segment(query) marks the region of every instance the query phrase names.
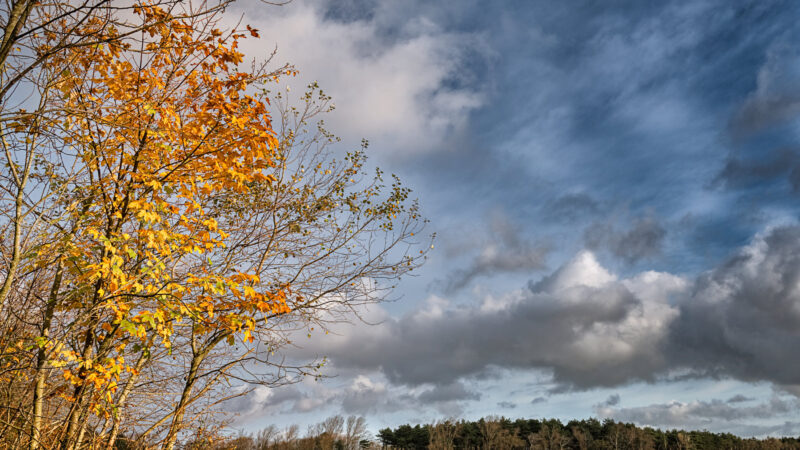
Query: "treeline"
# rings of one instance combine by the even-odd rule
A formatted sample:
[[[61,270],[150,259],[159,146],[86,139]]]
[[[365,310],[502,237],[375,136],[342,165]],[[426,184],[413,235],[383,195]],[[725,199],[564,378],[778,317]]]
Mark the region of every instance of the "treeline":
[[[253,435],[240,435],[235,438],[213,442],[208,439],[195,439],[183,447],[187,450],[211,449],[252,450],[355,450],[360,449],[449,450],[454,449],[495,450],[535,449],[540,450],[566,450],[603,449],[626,450],[783,449],[800,449],[800,439],[791,437],[761,439],[740,437],[727,433],[714,433],[707,431],[662,430],[622,423],[607,419],[602,422],[596,419],[572,420],[565,424],[558,420],[514,419],[492,416],[475,421],[456,420],[452,419],[424,425],[405,425],[380,430],[373,439],[367,432],[364,418],[352,416],[345,419],[340,416],[335,416],[308,428],[307,434],[301,437],[298,426],[294,425],[280,431],[272,425]]]
[[[648,427],[640,428],[633,424],[616,422],[610,419],[600,421],[596,419],[572,420],[565,424],[555,419],[510,419],[492,416],[475,421],[463,421],[447,420],[427,425],[402,425],[395,429],[387,428],[380,430],[377,437],[383,448],[402,449],[496,449],[500,450],[525,449],[557,450],[568,449],[582,450],[591,449],[681,450],[686,449],[788,449],[800,448],[800,440],[793,438],[744,439],[728,433],[714,433],[706,431],[661,430]]]

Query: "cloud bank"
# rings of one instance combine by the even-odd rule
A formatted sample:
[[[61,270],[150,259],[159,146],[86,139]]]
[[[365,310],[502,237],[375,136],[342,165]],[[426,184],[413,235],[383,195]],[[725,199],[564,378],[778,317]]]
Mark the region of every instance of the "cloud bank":
[[[678,309],[669,303],[669,297],[686,289],[686,281],[670,274],[647,272],[628,279],[618,279],[599,264],[592,253],[587,251],[579,254],[570,262],[539,282],[497,298],[489,297],[477,305],[454,305],[434,296],[416,312],[397,319],[388,319],[378,327],[358,327],[336,340],[321,341],[316,351],[328,355],[336,366],[362,371],[379,370],[393,383],[411,386],[424,383],[447,384],[464,377],[478,376],[494,367],[513,369],[551,368],[557,381],[574,387],[613,386],[633,380],[652,380],[656,374],[668,367],[661,348],[671,323],[678,314]]]
[[[484,376],[493,368],[514,369],[544,369],[552,371],[554,381],[564,389],[584,389],[625,385],[637,381],[654,381],[668,378],[679,372],[688,377],[727,377],[748,381],[769,381],[790,389],[800,385],[800,364],[791,352],[800,345],[800,226],[777,227],[759,236],[718,267],[693,280],[667,273],[647,271],[622,279],[605,269],[591,251],[584,251],[549,275],[502,296],[487,296],[479,303],[458,306],[434,295],[416,311],[395,319],[385,314],[379,327],[356,326],[334,339],[320,340],[312,351],[329,356],[337,368],[358,371],[379,371],[395,385],[415,386],[425,384],[446,385],[466,378]]]

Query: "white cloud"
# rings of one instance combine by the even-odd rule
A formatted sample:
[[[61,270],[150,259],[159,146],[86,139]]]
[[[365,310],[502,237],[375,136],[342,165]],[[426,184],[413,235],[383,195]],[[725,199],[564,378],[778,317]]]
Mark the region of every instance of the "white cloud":
[[[245,7],[245,20],[261,31],[261,40],[246,40],[242,47],[250,56],[264,56],[277,44],[277,62],[289,62],[301,71],[297,78],[287,80],[296,96],[301,95],[305,86],[312,81],[318,81],[323,90],[333,97],[337,109],[326,121],[333,132],[352,144],[366,137],[380,149],[388,149],[400,156],[431,150],[440,145],[447,136],[465,126],[469,112],[482,105],[482,95],[474,89],[455,87],[462,71],[467,70],[464,64],[464,51],[468,48],[474,51],[475,36],[444,32],[430,22],[412,21],[403,26],[402,33],[390,39],[377,21],[367,19],[342,23],[323,17],[321,2],[298,2],[279,8],[256,7],[252,2]]]

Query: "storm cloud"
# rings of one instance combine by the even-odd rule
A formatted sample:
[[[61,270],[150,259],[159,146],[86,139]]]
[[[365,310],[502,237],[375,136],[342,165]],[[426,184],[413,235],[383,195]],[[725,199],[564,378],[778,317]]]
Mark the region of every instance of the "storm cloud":
[[[487,297],[480,304],[469,306],[452,305],[442,299],[432,298],[418,313],[384,321],[379,328],[362,327],[349,332],[349,336],[315,349],[329,356],[335,365],[362,370],[381,370],[392,383],[410,385],[425,383],[447,384],[464,377],[476,376],[495,366],[510,369],[549,368],[560,383],[581,388],[616,385],[634,380],[654,380],[654,375],[667,368],[661,349],[670,324],[679,312],[669,301],[670,296],[687,288],[685,280],[669,274],[646,272],[631,278],[620,280],[601,266],[591,252],[582,252],[567,264],[539,282],[499,297]],[[356,353],[348,348],[359,348]]]
[[[683,370],[691,377],[728,377],[748,381],[767,381],[786,386],[800,385],[800,364],[791,352],[800,345],[800,226],[774,228],[746,245],[718,267],[692,280],[666,273],[650,271],[622,279],[605,269],[591,252],[583,251],[557,270],[526,287],[498,296],[487,296],[479,303],[470,305],[454,304],[433,296],[418,311],[396,319],[387,316],[379,327],[358,326],[343,336],[313,349],[329,356],[337,368],[382,372],[392,384],[411,386],[426,384],[449,387],[425,395],[462,391],[456,381],[489,373],[491,368],[551,370],[556,384],[571,390],[625,385],[635,381],[655,381],[669,376],[670,371]]]
[[[670,357],[693,369],[710,374],[728,375],[745,380],[767,380],[780,384],[800,384],[800,361],[791,355],[800,343],[800,226],[791,226],[774,229],[759,237],[719,267],[700,277],[695,283],[690,297],[680,305],[680,319],[671,324]]]

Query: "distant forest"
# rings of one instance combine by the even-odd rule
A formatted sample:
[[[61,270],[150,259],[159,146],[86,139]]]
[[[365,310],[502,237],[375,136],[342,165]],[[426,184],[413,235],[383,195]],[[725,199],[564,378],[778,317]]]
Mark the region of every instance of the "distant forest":
[[[333,416],[309,428],[302,437],[297,425],[280,430],[273,426],[266,427],[254,435],[241,434],[234,438],[212,441],[207,438],[199,437],[184,444],[183,448],[187,450],[214,449],[251,450],[352,450],[365,449],[448,450],[452,449],[499,450],[533,449],[542,450],[566,450],[603,449],[626,450],[743,449],[800,449],[800,438],[791,437],[758,439],[754,438],[742,438],[732,434],[705,431],[663,430],[606,420],[600,421],[596,419],[572,420],[565,424],[555,419],[510,419],[492,416],[473,421],[451,419],[424,425],[405,425],[380,430],[375,437],[367,432],[365,418]]]

